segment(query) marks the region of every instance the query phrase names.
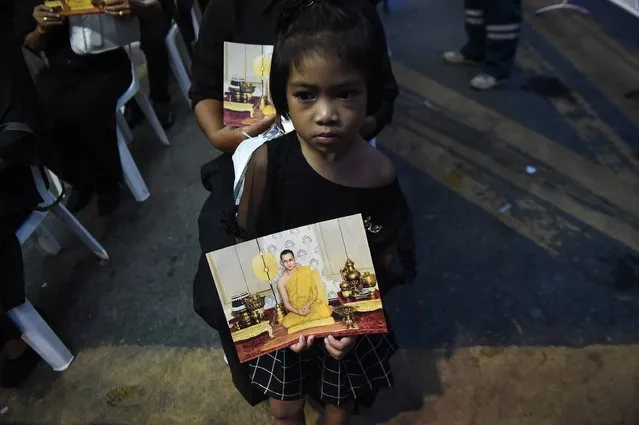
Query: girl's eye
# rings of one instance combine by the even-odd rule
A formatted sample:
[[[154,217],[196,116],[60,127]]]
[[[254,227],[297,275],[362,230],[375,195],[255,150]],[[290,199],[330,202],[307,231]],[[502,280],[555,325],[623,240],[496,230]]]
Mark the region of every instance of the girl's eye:
[[[302,92],[297,92],[293,95],[297,100],[304,103],[312,101],[316,98],[315,97],[311,92],[305,91],[300,91]]]
[[[347,100],[351,100],[355,98],[360,94],[357,90],[344,90],[339,93],[339,98]]]

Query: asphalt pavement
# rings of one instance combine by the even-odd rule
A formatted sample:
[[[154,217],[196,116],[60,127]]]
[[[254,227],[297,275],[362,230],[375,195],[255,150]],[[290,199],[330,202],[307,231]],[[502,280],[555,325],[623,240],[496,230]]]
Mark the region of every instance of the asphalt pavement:
[[[545,4],[540,0],[526,2],[522,40],[513,77],[504,87],[489,93],[473,92],[467,84],[474,70],[450,68],[440,60],[441,52],[464,44],[462,5],[456,2],[391,0],[391,12],[383,17],[401,90],[393,124],[378,138],[378,146],[392,156],[414,214],[419,263],[416,283],[393,292],[385,302],[402,349],[394,360],[397,385],[353,421],[359,424],[639,424],[639,273],[639,201],[636,196],[639,185],[639,96],[632,95],[639,87],[639,29],[636,19],[607,2],[584,1],[592,17],[562,10],[537,17],[531,12]],[[67,371],[59,375],[42,365],[18,391],[0,391],[0,404],[10,408],[0,420],[15,424],[271,424],[266,405],[250,409],[233,390],[217,337],[192,311],[191,286],[198,259],[197,218],[207,193],[199,181],[199,167],[218,154],[202,136],[184,100],[175,89],[176,123],[169,133],[171,147],[163,147],[145,123],[136,129],[132,151],[152,194],[148,201],[137,204],[126,190],[122,208],[110,220],[99,220],[93,205],[78,216],[111,254],[111,261],[102,265],[54,220],[48,221],[65,248],[57,257],[44,257],[32,240],[25,248],[29,299],[44,307],[51,324],[78,357]],[[552,79],[566,90],[561,96],[521,88],[540,77]],[[309,424],[318,422],[317,408],[308,406]]]

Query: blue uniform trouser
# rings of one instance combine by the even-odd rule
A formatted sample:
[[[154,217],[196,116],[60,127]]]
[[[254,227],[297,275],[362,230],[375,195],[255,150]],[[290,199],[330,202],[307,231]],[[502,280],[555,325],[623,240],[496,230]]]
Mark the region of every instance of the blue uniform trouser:
[[[507,78],[511,72],[514,62],[519,37],[522,18],[521,7],[521,0],[465,0],[465,25],[468,37],[468,42],[461,50],[462,55],[468,59],[484,63],[482,71],[499,79]]]

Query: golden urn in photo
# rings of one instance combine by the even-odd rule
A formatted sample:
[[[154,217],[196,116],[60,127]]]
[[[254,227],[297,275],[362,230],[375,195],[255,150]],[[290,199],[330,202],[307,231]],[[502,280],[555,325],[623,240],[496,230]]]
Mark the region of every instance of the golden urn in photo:
[[[368,272],[364,272],[364,273],[361,278],[362,284],[365,288],[375,288],[377,283],[375,274]]]
[[[340,288],[343,296],[347,298],[355,294],[358,294],[364,285],[361,278],[362,274],[356,269],[353,261],[348,257],[345,266],[340,271],[342,281],[340,284]]]

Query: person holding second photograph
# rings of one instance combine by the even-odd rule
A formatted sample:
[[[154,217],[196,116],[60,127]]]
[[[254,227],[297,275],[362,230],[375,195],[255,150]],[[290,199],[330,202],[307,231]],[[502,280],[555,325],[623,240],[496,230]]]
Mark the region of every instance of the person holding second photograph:
[[[192,86],[190,92],[193,106],[198,124],[212,145],[223,152],[233,153],[240,143],[249,137],[255,137],[267,130],[274,122],[273,116],[248,127],[235,127],[225,126],[223,118],[223,100],[224,42],[228,42],[259,45],[273,45],[274,24],[281,0],[211,0],[204,13],[193,59],[192,70]],[[367,140],[372,139],[391,121],[394,109],[394,102],[399,92],[398,87],[392,72],[384,29],[375,6],[369,0],[354,0],[347,2],[357,8],[370,23],[375,41],[375,47],[384,58],[380,64],[382,76],[379,81],[381,101],[376,110],[370,111],[360,130],[361,135]]]
[[[96,194],[99,216],[110,216],[116,211],[120,203],[120,185],[122,173],[116,135],[116,123],[115,112],[117,100],[131,84],[131,62],[124,49],[118,46],[97,52],[82,54],[76,53],[71,42],[69,18],[63,16],[39,0],[20,0],[16,2],[16,31],[26,47],[35,52],[44,52],[48,60],[48,66],[37,77],[35,82],[45,122],[46,143],[43,147],[43,162],[64,180],[73,186],[67,202],[69,210],[75,213],[85,208]],[[126,23],[140,15],[150,19],[162,13],[159,0],[103,0],[101,4],[105,15],[114,23]]]

